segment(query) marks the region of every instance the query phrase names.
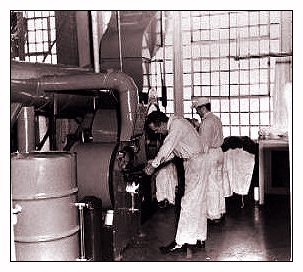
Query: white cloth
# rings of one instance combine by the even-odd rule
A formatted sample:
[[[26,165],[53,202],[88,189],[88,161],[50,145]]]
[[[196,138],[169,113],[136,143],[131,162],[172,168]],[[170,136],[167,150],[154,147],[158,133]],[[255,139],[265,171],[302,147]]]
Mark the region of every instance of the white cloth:
[[[175,204],[175,192],[178,181],[177,173],[175,165],[171,163],[159,170],[156,176],[156,197],[158,202],[162,201],[166,198],[171,204]]]
[[[253,172],[255,161],[255,155],[245,151],[241,148],[237,148],[235,149],[230,149],[224,153],[224,162],[223,171],[225,172],[229,182],[231,192],[233,192],[242,195],[247,195],[250,187]]]
[[[196,244],[197,240],[205,241],[207,238],[207,228],[206,205],[206,188],[209,171],[206,169],[210,169],[206,166],[207,162],[205,158],[205,154],[201,153],[201,154],[191,159],[184,161],[185,177],[185,188],[184,195],[181,201],[181,211],[175,240],[177,244],[181,245],[186,243],[191,244]]]
[[[291,62],[286,62],[281,59],[275,63],[275,79],[273,95],[272,100],[273,98],[273,117],[271,129],[279,131],[281,134],[288,131],[288,110],[289,102],[288,104],[286,96],[289,96],[290,100],[292,96],[292,93],[286,94],[285,91],[285,85],[291,81],[292,72],[291,67]]]

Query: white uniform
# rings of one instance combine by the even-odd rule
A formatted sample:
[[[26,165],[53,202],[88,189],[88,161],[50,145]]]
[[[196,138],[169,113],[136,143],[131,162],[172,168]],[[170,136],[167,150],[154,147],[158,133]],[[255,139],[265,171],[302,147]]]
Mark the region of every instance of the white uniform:
[[[162,163],[170,159],[175,155],[184,159],[185,177],[185,188],[184,195],[181,201],[181,209],[177,232],[175,239],[176,243],[180,245],[187,243],[190,244],[195,244],[199,240],[205,241],[207,237],[206,199],[206,178],[208,175],[208,167],[201,167],[201,164],[205,163],[204,155],[202,151],[200,138],[197,132],[191,124],[186,119],[173,116],[171,116],[168,121],[168,134],[158,152],[152,163],[153,167],[158,167]]]
[[[169,203],[174,204],[175,204],[175,193],[178,180],[176,168],[174,163],[169,163],[168,165],[163,168],[159,170],[156,176],[156,193],[157,201],[160,202],[166,199],[167,199]]]
[[[217,116],[210,112],[208,112],[203,118],[201,124],[199,128],[199,133],[201,137],[202,146],[207,158],[209,171],[210,171],[207,184],[207,218],[212,219],[219,219],[226,211],[225,206],[225,202],[223,186],[223,168],[224,156],[221,146],[224,142],[222,125],[221,121]]]

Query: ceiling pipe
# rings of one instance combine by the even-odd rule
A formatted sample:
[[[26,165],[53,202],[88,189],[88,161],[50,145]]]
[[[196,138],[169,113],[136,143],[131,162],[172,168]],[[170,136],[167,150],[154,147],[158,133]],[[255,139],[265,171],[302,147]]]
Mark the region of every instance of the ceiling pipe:
[[[88,95],[91,91],[102,90],[115,90],[119,91],[121,119],[121,126],[120,141],[128,141],[132,138],[134,129],[135,115],[138,103],[138,89],[133,79],[124,73],[119,71],[114,71],[106,73],[96,73],[92,72],[88,73],[64,74],[57,75],[49,76],[43,76],[39,78],[29,78],[23,79],[14,77],[14,72],[12,69],[11,88],[11,102],[20,103],[24,103],[24,98],[27,102],[30,101],[34,104],[35,99],[40,99],[51,100],[53,96],[53,93],[68,95],[69,93],[81,95]],[[26,65],[22,64],[24,69],[26,69]]]

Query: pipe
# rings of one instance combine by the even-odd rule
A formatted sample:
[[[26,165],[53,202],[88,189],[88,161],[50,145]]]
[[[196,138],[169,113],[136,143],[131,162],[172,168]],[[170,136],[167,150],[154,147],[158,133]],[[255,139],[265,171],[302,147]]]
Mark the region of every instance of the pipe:
[[[94,66],[94,72],[96,73],[100,73],[99,52],[99,44],[98,25],[98,15],[97,11],[91,11],[92,27],[93,44],[93,48]],[[94,97],[93,100],[93,106],[94,112],[96,109],[96,97]]]
[[[77,73],[73,75],[69,74],[60,74],[60,70],[57,72],[61,75],[45,76],[38,78],[32,78],[22,79],[14,77],[14,71],[12,71],[11,88],[11,102],[22,103],[24,98],[32,100],[44,98],[47,99],[52,99],[52,92],[68,94],[70,92],[79,94],[80,95],[87,95],[90,90],[117,90],[120,95],[121,128],[120,141],[129,141],[133,135],[134,127],[134,119],[138,102],[138,89],[133,79],[124,73],[119,71],[115,71],[107,73]],[[23,68],[26,69],[26,65],[22,64]]]
[[[122,52],[122,48],[121,35],[121,26],[120,11],[117,11],[117,16],[118,32],[118,36],[119,48],[119,52],[120,68],[121,73],[123,70]]]
[[[91,11],[92,25],[93,46],[94,65],[94,69],[95,73],[100,73],[99,54],[99,47],[98,22],[98,15],[97,11]]]
[[[17,122],[18,128],[18,151],[21,152],[30,152],[35,150],[35,127],[34,108],[32,107],[23,107],[20,114]]]
[[[40,78],[41,76],[68,75],[88,73],[92,73],[92,69],[82,68],[78,67],[59,64],[53,65],[55,64],[41,63],[34,63],[18,61],[13,61],[12,59],[11,64],[11,79],[21,79]]]

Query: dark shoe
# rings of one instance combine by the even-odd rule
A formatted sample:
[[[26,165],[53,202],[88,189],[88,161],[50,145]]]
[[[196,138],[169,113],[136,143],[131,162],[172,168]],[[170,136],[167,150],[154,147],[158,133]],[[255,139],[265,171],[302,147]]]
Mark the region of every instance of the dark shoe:
[[[184,252],[186,248],[186,247],[178,245],[177,244],[174,240],[172,243],[171,243],[167,246],[160,247],[160,251],[162,254],[177,253]]]
[[[169,203],[167,199],[163,199],[165,200],[159,202],[158,205],[158,206],[160,209],[164,209],[168,207],[169,205]]]
[[[205,241],[197,240],[195,247],[197,249],[201,249],[205,248]]]
[[[217,225],[223,222],[224,221],[220,218],[221,219],[209,219],[207,220],[209,224],[213,225]]]
[[[193,254],[198,252],[205,248],[205,241],[197,240],[196,244],[185,244],[183,245],[184,249],[184,250],[186,253],[186,257],[187,259],[191,259],[193,255]]]

